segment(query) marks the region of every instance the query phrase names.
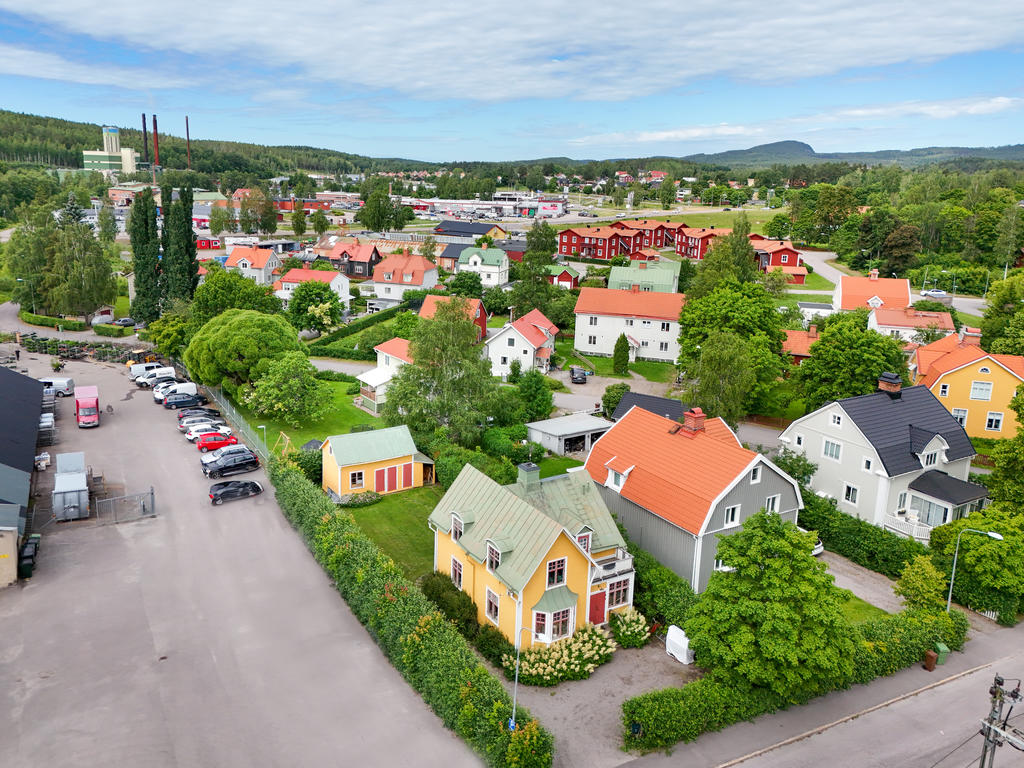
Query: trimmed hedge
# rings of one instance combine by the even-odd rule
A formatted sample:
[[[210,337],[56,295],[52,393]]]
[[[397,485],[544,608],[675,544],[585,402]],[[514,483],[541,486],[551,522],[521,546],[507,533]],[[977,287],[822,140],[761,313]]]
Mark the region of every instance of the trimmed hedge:
[[[355,383],[357,382],[356,376],[342,372],[329,370],[318,370],[315,374],[315,378],[320,380],[340,382]]]
[[[519,727],[512,733],[507,727],[513,703],[501,683],[482,666],[453,624],[445,619],[417,587],[405,578],[400,568],[364,534],[350,514],[337,510],[327,497],[291,463],[274,458],[268,467],[278,502],[287,517],[300,532],[353,611],[396,668],[445,724],[468,743],[491,766],[551,767],[553,756],[553,738],[526,709],[518,708]]]
[[[99,335],[111,337],[121,337],[135,334],[134,328],[130,327],[124,327],[108,324],[102,324],[93,327],[93,331]]]
[[[82,331],[87,330],[87,325],[81,321],[37,315],[23,310],[18,313],[19,319],[23,322],[28,324],[46,327],[55,328],[59,326],[66,331]]]
[[[714,673],[683,687],[651,692],[626,700],[622,707],[625,746],[634,749],[656,749],[694,740],[703,732],[719,730],[742,720],[749,720],[785,707],[782,699],[772,692],[762,689],[740,689],[721,674]],[[852,630],[856,635],[854,674],[844,687],[854,683],[866,683],[878,676],[885,676],[921,661],[925,653],[938,641],[957,651],[963,647],[969,625],[966,616],[961,611],[939,612],[906,611],[860,625]]]
[[[482,656],[501,670],[504,655],[515,653],[515,648],[495,626],[478,624],[478,607],[469,595],[456,587],[447,574],[437,571],[424,577],[421,582],[421,588],[425,596],[430,599],[468,642],[473,645]]]
[[[858,564],[894,579],[898,578],[905,565],[918,555],[931,553],[926,546],[915,540],[899,536],[869,522],[854,517],[838,510],[834,502],[820,497],[811,490],[803,490],[804,508],[799,515],[800,527],[817,532],[826,548]]]
[[[629,551],[634,559],[634,586],[633,607],[649,620],[666,626],[671,625],[683,626],[689,612],[696,602],[696,597],[689,584],[647,552],[640,549],[627,539]]]
[[[322,337],[310,345],[310,354],[317,355],[321,353],[312,351],[320,347],[325,347],[341,339],[384,321],[393,317],[403,310],[408,309],[408,304],[404,302],[395,306],[354,321]]]
[[[311,346],[308,351],[309,355],[314,356],[329,357],[337,359],[342,359],[368,361],[376,361],[377,357],[376,352],[372,349],[367,350],[357,349],[341,343],[334,343],[322,346]]]

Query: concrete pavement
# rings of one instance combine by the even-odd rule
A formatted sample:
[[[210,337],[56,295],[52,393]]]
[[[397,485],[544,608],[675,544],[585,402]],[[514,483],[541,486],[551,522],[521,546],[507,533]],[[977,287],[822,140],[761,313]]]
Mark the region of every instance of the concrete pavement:
[[[826,261],[834,259],[838,256],[834,252],[824,251],[798,250],[804,262],[811,265],[814,269],[814,273],[820,275],[831,282],[838,283],[840,278],[844,273]]]
[[[318,370],[327,370],[345,373],[353,375],[357,375],[374,368],[375,364],[370,362],[343,360],[321,357],[310,357],[309,360]]]

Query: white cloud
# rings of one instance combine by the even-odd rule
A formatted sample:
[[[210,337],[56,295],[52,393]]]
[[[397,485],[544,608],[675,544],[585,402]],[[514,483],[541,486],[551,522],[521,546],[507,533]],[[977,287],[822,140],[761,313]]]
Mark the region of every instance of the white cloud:
[[[996,49],[1024,40],[1024,3],[1002,0],[976,4],[966,13],[962,0],[860,0],[818,0],[814,3],[772,4],[757,0],[735,0],[725,5],[717,0],[637,0],[627,6],[605,0],[580,5],[539,0],[481,0],[473,5],[425,4],[408,0],[382,0],[372,3],[330,0],[305,8],[272,0],[223,0],[203,12],[192,8],[169,19],[138,0],[107,0],[98,7],[93,0],[0,0],[0,8],[61,30],[146,51],[176,51],[214,64],[214,71],[230,79],[251,67],[282,73],[303,72],[317,83],[349,84],[426,99],[464,99],[476,101],[543,99],[617,100],[659,93],[706,77],[733,77],[771,81],[791,80],[869,66],[928,61],[957,54]]]
[[[924,117],[937,119],[994,114],[1019,108],[1024,104],[1024,99],[1016,97],[997,96],[993,97],[968,98],[932,101],[911,101],[898,103],[847,108],[825,115],[817,116],[824,119],[844,120],[857,119],[890,119],[910,117]]]
[[[716,125],[678,127],[674,129],[657,131],[619,132],[580,137],[568,140],[573,144],[613,144],[691,141],[727,137],[752,137],[762,133],[764,129],[760,126],[735,125],[725,123]]]
[[[188,86],[191,81],[179,76],[169,76],[142,69],[95,63],[85,64],[71,61],[58,55],[0,42],[0,74],[38,78],[91,85],[113,86],[141,90],[156,88],[172,88]]]

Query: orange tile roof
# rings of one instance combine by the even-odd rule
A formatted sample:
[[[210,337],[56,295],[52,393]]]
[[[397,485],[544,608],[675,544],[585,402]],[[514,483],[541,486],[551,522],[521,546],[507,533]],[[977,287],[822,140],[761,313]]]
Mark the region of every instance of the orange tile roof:
[[[649,249],[641,249],[628,254],[631,260],[660,260],[660,253],[658,250],[647,248]]]
[[[797,251],[790,241],[785,241],[762,239],[753,239],[750,244],[757,250],[769,253],[773,253],[784,250]]]
[[[232,251],[225,263],[225,268],[237,267],[239,260],[244,259],[248,261],[252,266],[252,268],[261,269],[265,268],[269,259],[275,255],[273,250],[268,248],[260,248],[244,246],[237,246]]]
[[[321,282],[327,284],[331,283],[340,273],[332,271],[307,269],[301,268],[292,268],[283,276],[279,282],[284,283],[288,283]]]
[[[581,291],[574,309],[576,314],[608,315],[630,317],[650,318],[662,320],[678,321],[685,302],[685,296],[679,293],[639,292],[628,290],[585,287]]]
[[[374,267],[373,278],[374,283],[394,283],[398,284],[423,286],[425,274],[431,270],[436,270],[436,266],[428,259],[422,256],[414,254],[394,254],[386,257]],[[404,274],[412,274],[412,280],[407,282],[404,278]],[[384,275],[389,273],[392,275],[391,279],[385,279]]]
[[[413,362],[409,349],[410,344],[409,340],[395,337],[374,347],[374,350],[400,359],[407,363]]]
[[[675,525],[694,534],[699,533],[714,501],[758,455],[744,448],[720,418],[707,418],[702,431],[690,432],[677,422],[635,406],[594,444],[585,466],[592,478],[602,484],[606,482],[608,465],[621,472],[633,466],[622,486],[621,495]]]
[[[987,353],[979,346],[971,344],[961,345],[931,362],[927,372],[918,382],[925,386],[930,387],[944,374],[974,362],[986,359],[991,360],[1006,368],[1023,382],[1024,380],[1024,357],[1012,355],[994,354]]]
[[[534,309],[511,323],[512,327],[516,329],[534,348],[539,348],[547,341],[549,337],[557,334],[559,329],[538,310]]]
[[[810,346],[818,340],[819,336],[817,330],[813,333],[809,330],[787,330],[784,331],[787,338],[783,341],[782,348],[783,352],[791,355],[795,357],[810,357],[811,353]]]
[[[949,312],[921,311],[910,307],[899,309],[882,307],[874,311],[876,321],[880,326],[914,328],[935,328],[951,332],[956,330]]]
[[[868,300],[876,296],[880,299],[885,307],[902,309],[912,304],[910,283],[907,279],[887,278],[876,278],[843,275],[840,279],[841,303],[840,310],[852,310],[868,306]]]
[[[450,302],[453,297],[430,294],[426,296],[419,312],[419,317],[427,319],[433,318],[436,312],[438,304]],[[480,313],[484,311],[481,299],[469,298],[468,301],[467,313],[471,320],[480,316]]]
[[[919,379],[927,375],[933,363],[944,355],[963,346],[970,345],[977,346],[980,342],[979,337],[966,335],[962,341],[957,334],[952,334],[920,347],[915,351],[915,359],[917,375]]]
[[[327,257],[332,260],[341,260],[343,256],[348,255],[350,261],[361,262],[368,262],[372,260],[375,250],[379,255],[379,252],[375,245],[368,243],[362,243],[357,240],[353,242],[339,242],[327,251]]]

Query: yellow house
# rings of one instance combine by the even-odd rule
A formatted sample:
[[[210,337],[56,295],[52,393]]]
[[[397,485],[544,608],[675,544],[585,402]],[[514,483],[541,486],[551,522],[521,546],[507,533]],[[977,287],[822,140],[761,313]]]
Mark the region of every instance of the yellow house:
[[[570,636],[585,623],[606,624],[609,612],[620,611],[632,604],[634,576],[632,558],[626,551],[625,543],[593,482],[583,468],[541,481],[539,467],[533,463],[520,465],[518,482],[504,487],[467,464],[431,514],[428,523],[434,534],[434,568],[449,574],[456,586],[471,596],[478,607],[478,622],[495,626],[515,645],[549,644]]]
[[[1011,438],[1016,435],[1018,427],[1016,416],[1009,404],[1017,389],[1024,381],[1024,357],[1012,355],[990,354],[974,343],[959,341],[956,336],[951,336],[920,348],[916,352],[916,383],[925,385],[973,438]]]
[[[347,494],[374,491],[385,494],[433,483],[433,462],[417,450],[407,426],[402,425],[385,429],[331,436],[326,439],[321,447],[323,476],[322,488],[335,499]]]

